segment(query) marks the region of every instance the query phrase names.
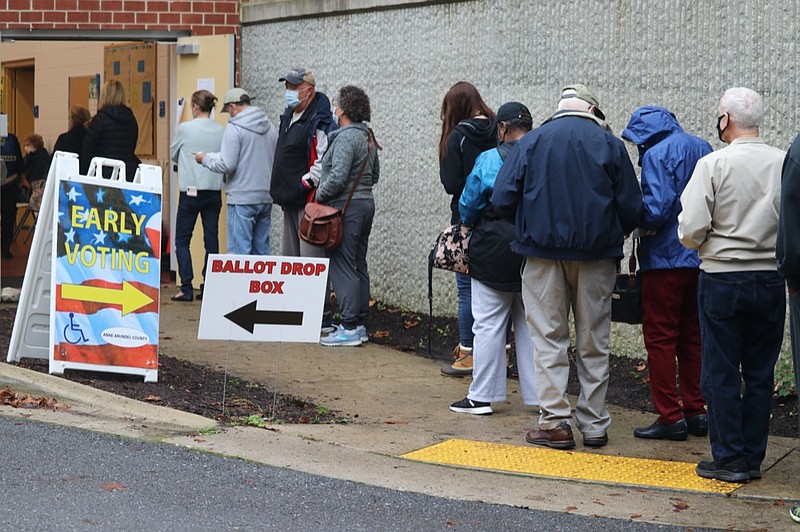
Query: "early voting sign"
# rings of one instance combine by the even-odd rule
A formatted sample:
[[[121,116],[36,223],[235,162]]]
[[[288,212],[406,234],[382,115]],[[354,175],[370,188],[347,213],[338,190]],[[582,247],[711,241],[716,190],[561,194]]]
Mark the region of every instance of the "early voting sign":
[[[324,299],[327,282],[329,260],[325,258],[231,255],[209,255],[208,260],[198,335],[198,339],[279,342],[296,342],[319,343]]]
[[[144,375],[146,381],[157,381],[158,364],[159,292],[162,200],[160,168],[141,166],[133,183],[124,181],[124,164],[119,161],[94,159],[88,176],[58,176],[55,184],[52,247],[53,272],[51,281],[52,307],[50,318],[51,357],[50,372],[59,374],[68,368]],[[111,179],[102,178],[104,166],[114,168]]]

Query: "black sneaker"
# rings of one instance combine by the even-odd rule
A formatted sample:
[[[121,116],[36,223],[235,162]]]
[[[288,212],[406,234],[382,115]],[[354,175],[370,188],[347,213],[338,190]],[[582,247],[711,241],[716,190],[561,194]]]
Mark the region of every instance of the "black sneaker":
[[[749,481],[751,477],[745,459],[741,458],[730,461],[725,465],[712,461],[700,461],[696,467],[696,471],[697,475],[704,478],[720,480],[727,482],[744,483]]]
[[[465,398],[450,405],[450,409],[455,412],[472,414],[477,415],[491,415],[493,412],[490,403],[486,402],[473,401],[468,398]]]

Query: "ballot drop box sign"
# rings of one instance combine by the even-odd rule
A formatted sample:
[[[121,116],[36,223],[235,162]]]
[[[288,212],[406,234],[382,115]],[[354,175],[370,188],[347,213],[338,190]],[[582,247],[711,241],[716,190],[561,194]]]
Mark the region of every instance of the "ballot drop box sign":
[[[64,368],[90,369],[146,375],[144,380],[156,380],[158,364],[159,298],[161,227],[161,193],[146,190],[125,181],[73,176],[69,179],[58,179],[55,191],[54,233],[52,242],[54,311],[51,317],[52,357],[51,372],[62,373]]]
[[[215,254],[208,257],[198,339],[277,342],[319,342],[325,292],[327,284],[329,262],[328,258],[232,255]]]

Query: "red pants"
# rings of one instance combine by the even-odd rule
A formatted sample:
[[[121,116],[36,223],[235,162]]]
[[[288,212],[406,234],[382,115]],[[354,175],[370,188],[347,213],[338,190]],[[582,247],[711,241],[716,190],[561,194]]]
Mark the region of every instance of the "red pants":
[[[679,268],[647,271],[641,274],[643,305],[643,330],[644,342],[648,352],[649,382],[654,405],[660,414],[659,423],[665,425],[674,423],[683,418],[691,418],[705,413],[704,400],[700,391],[701,353],[700,333],[697,302],[697,286],[699,270],[692,268]]]

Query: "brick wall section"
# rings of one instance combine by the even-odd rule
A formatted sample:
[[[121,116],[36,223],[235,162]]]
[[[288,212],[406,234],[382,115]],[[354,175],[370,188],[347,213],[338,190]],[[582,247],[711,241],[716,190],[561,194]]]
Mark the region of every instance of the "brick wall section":
[[[190,30],[193,35],[239,34],[239,0],[196,1],[136,0],[0,0],[0,30],[13,29],[33,30],[42,29],[75,30],[154,30],[165,31]]]
[[[171,31],[190,30],[192,35],[208,35],[235,34],[236,78],[239,83],[240,31],[240,0],[0,0],[0,32],[7,29],[28,30],[136,30]]]

